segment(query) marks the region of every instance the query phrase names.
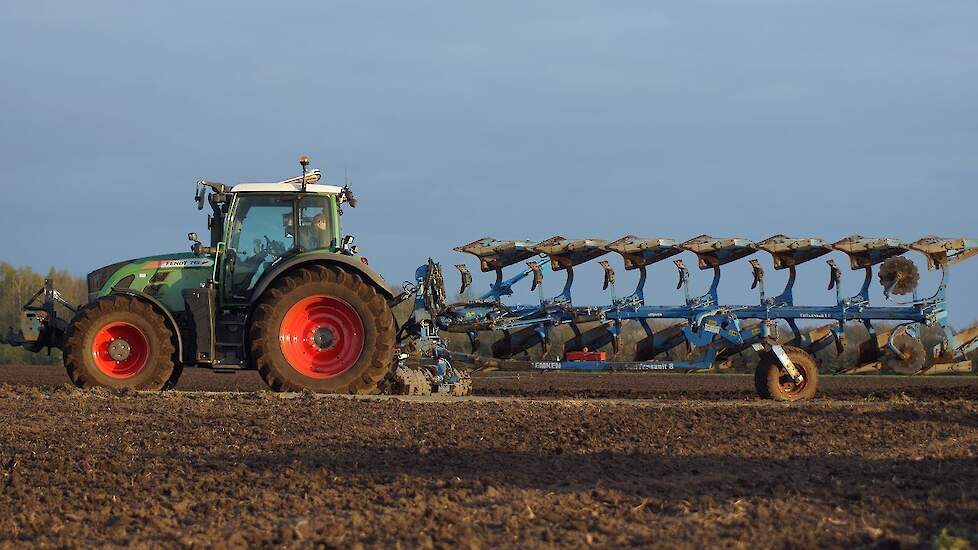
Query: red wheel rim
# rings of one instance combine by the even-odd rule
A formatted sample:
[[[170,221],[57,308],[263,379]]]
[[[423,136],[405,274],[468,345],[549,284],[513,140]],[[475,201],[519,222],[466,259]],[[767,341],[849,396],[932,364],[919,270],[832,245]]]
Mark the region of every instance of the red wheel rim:
[[[348,303],[334,297],[323,295],[314,295],[300,300],[286,312],[280,327],[280,347],[285,358],[295,370],[310,378],[323,379],[337,376],[351,369],[360,357],[364,346],[364,327],[359,315]]]
[[[94,336],[92,347],[92,353],[95,364],[102,373],[112,378],[121,379],[129,378],[137,374],[146,366],[149,356],[149,342],[144,332],[133,324],[122,322],[115,322],[102,327]]]

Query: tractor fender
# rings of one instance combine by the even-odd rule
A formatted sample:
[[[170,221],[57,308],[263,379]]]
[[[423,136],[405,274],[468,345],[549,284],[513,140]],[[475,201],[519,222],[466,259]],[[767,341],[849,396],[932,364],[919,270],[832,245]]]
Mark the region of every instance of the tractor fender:
[[[121,294],[128,295],[147,302],[164,315],[167,323],[176,335],[178,356],[183,363],[184,361],[184,355],[183,340],[181,332],[175,318],[170,310],[161,302],[156,298],[140,291],[126,288],[120,288],[112,290],[111,294]]]
[[[249,305],[254,305],[261,297],[269,286],[282,274],[292,269],[306,265],[323,264],[339,265],[362,276],[370,282],[388,299],[393,298],[393,294],[382,276],[367,265],[361,262],[357,257],[341,255],[334,253],[311,253],[291,258],[283,262],[264,274],[252,292]]]

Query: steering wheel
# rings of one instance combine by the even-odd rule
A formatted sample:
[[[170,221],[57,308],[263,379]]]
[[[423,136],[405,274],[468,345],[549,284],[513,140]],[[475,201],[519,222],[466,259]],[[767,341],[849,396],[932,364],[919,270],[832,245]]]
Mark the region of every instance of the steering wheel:
[[[256,257],[263,257],[269,255],[279,256],[283,255],[286,251],[285,245],[279,241],[273,241],[266,236],[264,237],[265,243],[262,243],[260,239],[255,239],[253,242],[254,253]]]
[[[267,252],[276,256],[282,256],[286,251],[285,245],[281,242],[276,240],[271,240],[265,235],[266,247]]]

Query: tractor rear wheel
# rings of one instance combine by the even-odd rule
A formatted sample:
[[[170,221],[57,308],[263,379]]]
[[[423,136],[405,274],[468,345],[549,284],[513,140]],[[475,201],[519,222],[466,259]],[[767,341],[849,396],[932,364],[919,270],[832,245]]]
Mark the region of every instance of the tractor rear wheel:
[[[780,401],[789,401],[804,400],[813,398],[816,392],[818,383],[818,372],[817,363],[814,357],[803,349],[791,346],[782,346],[791,362],[800,372],[803,379],[800,383],[796,383],[790,376],[783,372],[780,364],[773,352],[764,353],[755,370],[755,389],[760,397]]]
[[[134,297],[121,295],[111,295],[100,299],[82,309],[73,320],[68,330],[64,352],[64,361],[68,376],[76,386],[83,388],[99,387],[157,391],[174,386],[181,371],[175,345],[175,335],[167,325],[165,318],[150,305]]]
[[[315,266],[301,269],[286,275],[265,293],[255,311],[251,327],[251,360],[265,382],[275,391],[296,391],[307,390],[326,393],[373,393],[381,380],[391,371],[394,353],[396,327],[389,307],[383,295],[358,275],[334,266]]]

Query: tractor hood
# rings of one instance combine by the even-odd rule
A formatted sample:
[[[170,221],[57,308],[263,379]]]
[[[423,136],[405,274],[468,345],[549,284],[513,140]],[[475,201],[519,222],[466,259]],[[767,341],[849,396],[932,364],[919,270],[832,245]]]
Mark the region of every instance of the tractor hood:
[[[214,264],[214,258],[205,256],[201,257],[190,253],[174,253],[133,259],[112,264],[93,271],[87,275],[87,282],[89,302],[111,293],[113,289],[131,289],[156,297],[173,310],[182,310],[182,298],[179,291],[192,286],[197,286],[211,276]]]

